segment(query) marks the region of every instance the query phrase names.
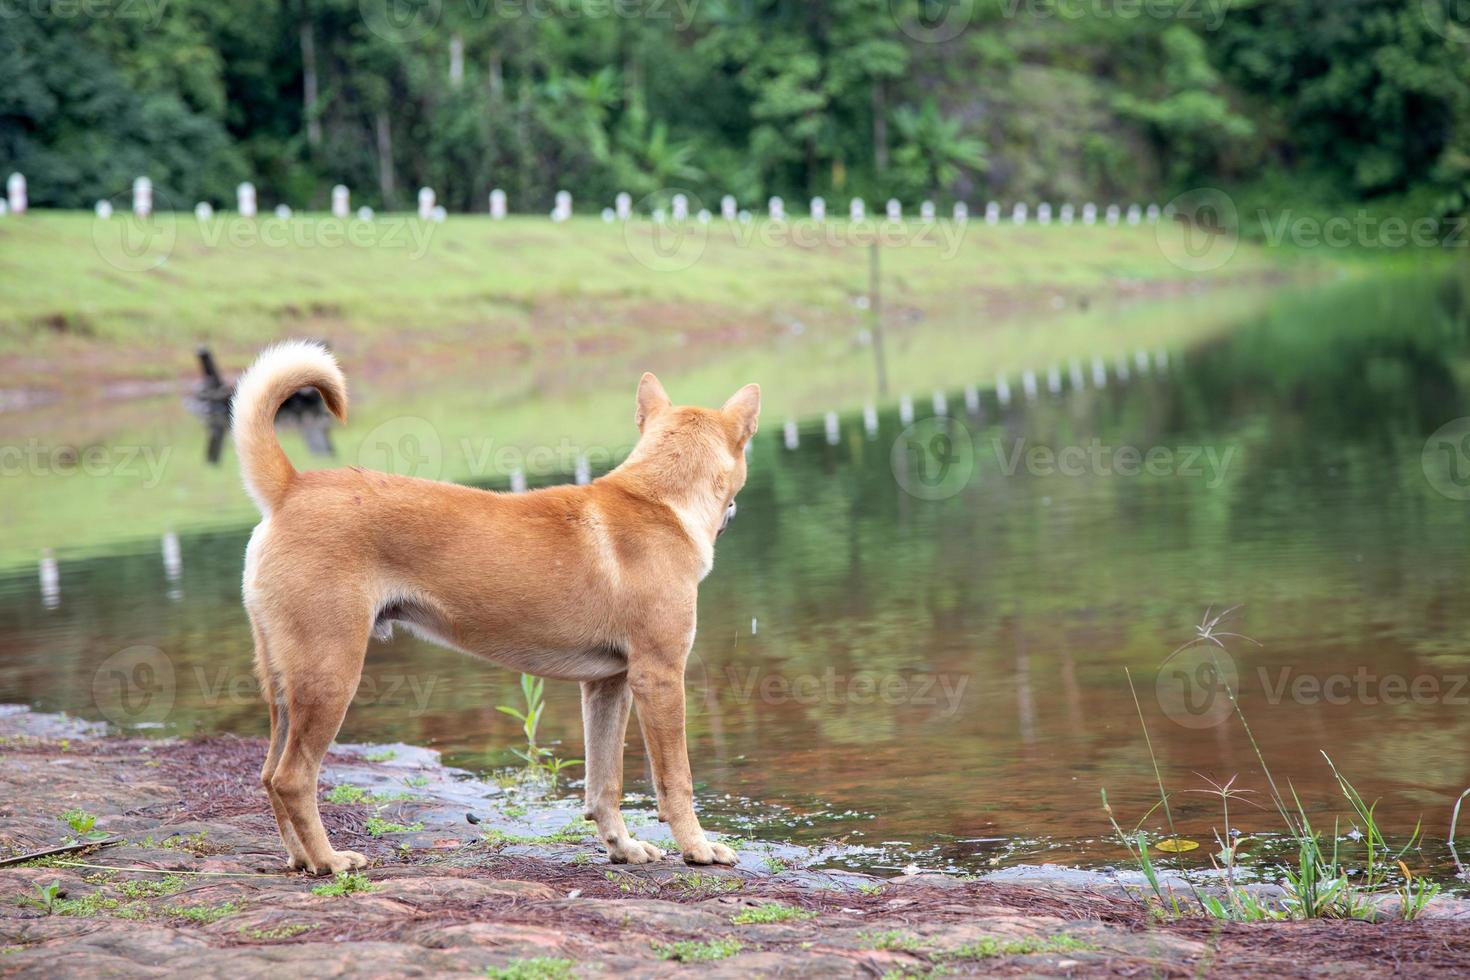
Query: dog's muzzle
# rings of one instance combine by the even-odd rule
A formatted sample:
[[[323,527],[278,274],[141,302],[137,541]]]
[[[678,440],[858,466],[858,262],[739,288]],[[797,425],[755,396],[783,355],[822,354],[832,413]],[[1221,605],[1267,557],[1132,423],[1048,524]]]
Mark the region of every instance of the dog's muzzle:
[[[736,503],[732,500],[726,507],[717,536],[725,531],[736,514]]]

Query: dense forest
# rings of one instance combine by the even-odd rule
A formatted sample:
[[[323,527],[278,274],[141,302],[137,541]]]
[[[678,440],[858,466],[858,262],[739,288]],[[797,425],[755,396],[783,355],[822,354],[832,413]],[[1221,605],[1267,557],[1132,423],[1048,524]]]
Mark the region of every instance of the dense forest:
[[[124,191],[139,173],[152,177],[161,206],[191,207],[198,199],[232,207],[237,182],[254,181],[262,203],[325,208],[332,184],[347,183],[357,203],[406,209],[420,184],[432,186],[449,210],[483,210],[492,187],[506,190],[512,210],[545,211],[558,189],[572,190],[578,210],[602,208],[620,189],[639,197],[678,187],[711,202],[727,192],[752,205],[768,196],[921,200],[1164,200],[1192,186],[1219,186],[1250,199],[1307,208],[1369,203],[1444,216],[1470,207],[1470,20],[1455,0],[258,0],[24,0],[0,8],[0,170],[25,172],[35,206],[80,208]]]

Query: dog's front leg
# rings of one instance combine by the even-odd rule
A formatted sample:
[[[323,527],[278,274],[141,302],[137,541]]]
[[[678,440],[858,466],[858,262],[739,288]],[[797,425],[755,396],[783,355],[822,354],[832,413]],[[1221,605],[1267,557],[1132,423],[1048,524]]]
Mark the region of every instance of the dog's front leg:
[[[655,846],[632,838],[620,812],[623,782],[624,741],[631,699],[626,673],[614,677],[581,683],[585,750],[586,818],[596,823],[599,837],[605,845],[612,863],[642,864],[662,859],[665,853]]]
[[[636,650],[630,660],[629,681],[638,709],[639,721],[651,761],[661,810],[686,862],[693,864],[735,864],[738,858],[728,846],[708,841],[698,821],[693,806],[692,779],[687,750],[685,728],[684,655],[669,656],[670,650]]]

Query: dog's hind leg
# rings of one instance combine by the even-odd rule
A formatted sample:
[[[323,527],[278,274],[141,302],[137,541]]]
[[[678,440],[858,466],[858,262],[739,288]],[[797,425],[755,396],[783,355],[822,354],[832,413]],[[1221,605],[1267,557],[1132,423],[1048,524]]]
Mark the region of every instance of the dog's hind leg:
[[[651,844],[633,839],[620,812],[623,784],[624,739],[632,700],[625,673],[617,676],[581,683],[585,750],[586,818],[594,821],[612,863],[642,864],[663,859],[664,852]]]
[[[279,832],[288,854],[288,866],[294,870],[306,867],[304,852],[283,804],[272,788],[272,778],[279,762],[289,728],[289,716],[280,697],[279,685],[270,661],[266,638],[260,626],[252,620],[252,629],[255,645],[256,672],[259,679],[263,697],[268,705],[271,731],[269,745],[260,778],[278,825]]]
[[[316,796],[322,759],[337,734],[360,680],[371,624],[371,610],[365,606],[359,629],[327,638],[297,635],[286,638],[272,637],[272,656],[280,679],[284,715],[289,721],[280,755],[269,785],[283,806],[302,847],[305,869],[313,874],[332,874],[364,866],[368,860],[359,853],[333,849],[321,820]],[[320,622],[333,624],[333,631],[340,630],[345,616],[320,615]]]

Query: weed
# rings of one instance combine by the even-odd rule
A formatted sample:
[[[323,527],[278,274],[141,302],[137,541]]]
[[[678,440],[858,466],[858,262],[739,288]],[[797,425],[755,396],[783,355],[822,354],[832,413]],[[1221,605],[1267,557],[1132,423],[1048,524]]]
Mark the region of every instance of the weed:
[[[371,795],[367,790],[348,784],[341,784],[333,787],[325,796],[325,801],[329,803],[346,805],[366,803],[371,800]]]
[[[363,874],[354,872],[339,872],[334,880],[330,883],[314,887],[311,892],[315,895],[325,897],[343,897],[357,893],[366,893],[376,891],[377,887]]]
[[[1040,937],[1027,937],[1016,939],[1004,939],[990,937],[938,954],[941,959],[969,960],[1011,956],[1084,951],[1094,949],[1092,945],[1065,935]]]
[[[524,761],[528,772],[545,775],[554,787],[562,769],[569,766],[582,764],[582,760],[559,760],[551,750],[537,743],[537,730],[545,708],[543,679],[527,674],[521,674],[521,689],[525,705],[524,709],[506,705],[498,705],[497,710],[519,720],[527,743],[526,749],[513,749],[514,753]]]
[[[259,940],[277,940],[293,938],[316,927],[315,924],[307,924],[293,923],[271,928],[255,928],[245,927],[240,930],[241,934],[249,938]]]
[[[661,959],[686,963],[716,961],[734,956],[742,950],[743,946],[739,940],[729,937],[724,937],[703,941],[685,940],[668,943],[652,942],[651,946],[655,954]]]
[[[177,906],[164,909],[169,916],[184,919],[199,924],[210,924],[240,911],[242,905],[232,901],[213,906],[207,905]]]
[[[37,897],[22,897],[17,900],[20,905],[40,908],[48,915],[55,914],[57,904],[60,899],[61,891],[59,880],[53,880],[50,884],[44,885],[38,882],[32,884]]]
[[[906,951],[913,951],[919,949],[923,944],[921,939],[897,929],[880,931],[865,931],[858,934],[857,938],[867,948],[877,950]]]
[[[390,749],[384,749],[371,752],[365,755],[364,760],[372,762],[385,762],[390,761],[396,758],[397,754],[396,750]]]
[[[696,895],[722,894],[740,890],[744,885],[743,880],[732,876],[691,872],[680,872],[671,876],[670,882],[688,895]]]
[[[136,899],[156,897],[162,897],[174,894],[183,888],[184,882],[180,876],[174,875],[169,875],[158,881],[148,881],[132,880],[121,882],[116,886],[119,893],[130,899]]]
[[[883,893],[885,889],[885,884],[881,882],[861,885],[857,889],[862,895],[872,897]]]
[[[777,903],[768,903],[745,909],[731,918],[731,922],[736,925],[765,924],[793,921],[805,921],[816,917],[816,913]]]
[[[404,784],[412,788],[421,788],[428,785],[429,781],[429,777],[422,775],[408,776],[403,779]]]
[[[410,825],[406,825],[393,822],[374,816],[367,819],[365,823],[365,828],[370,835],[375,838],[381,837],[388,834],[416,832],[424,830],[424,824],[417,822]]]
[[[536,957],[528,959],[518,959],[504,967],[491,967],[486,969],[486,976],[494,980],[570,980],[574,975],[574,960],[546,957]]]

